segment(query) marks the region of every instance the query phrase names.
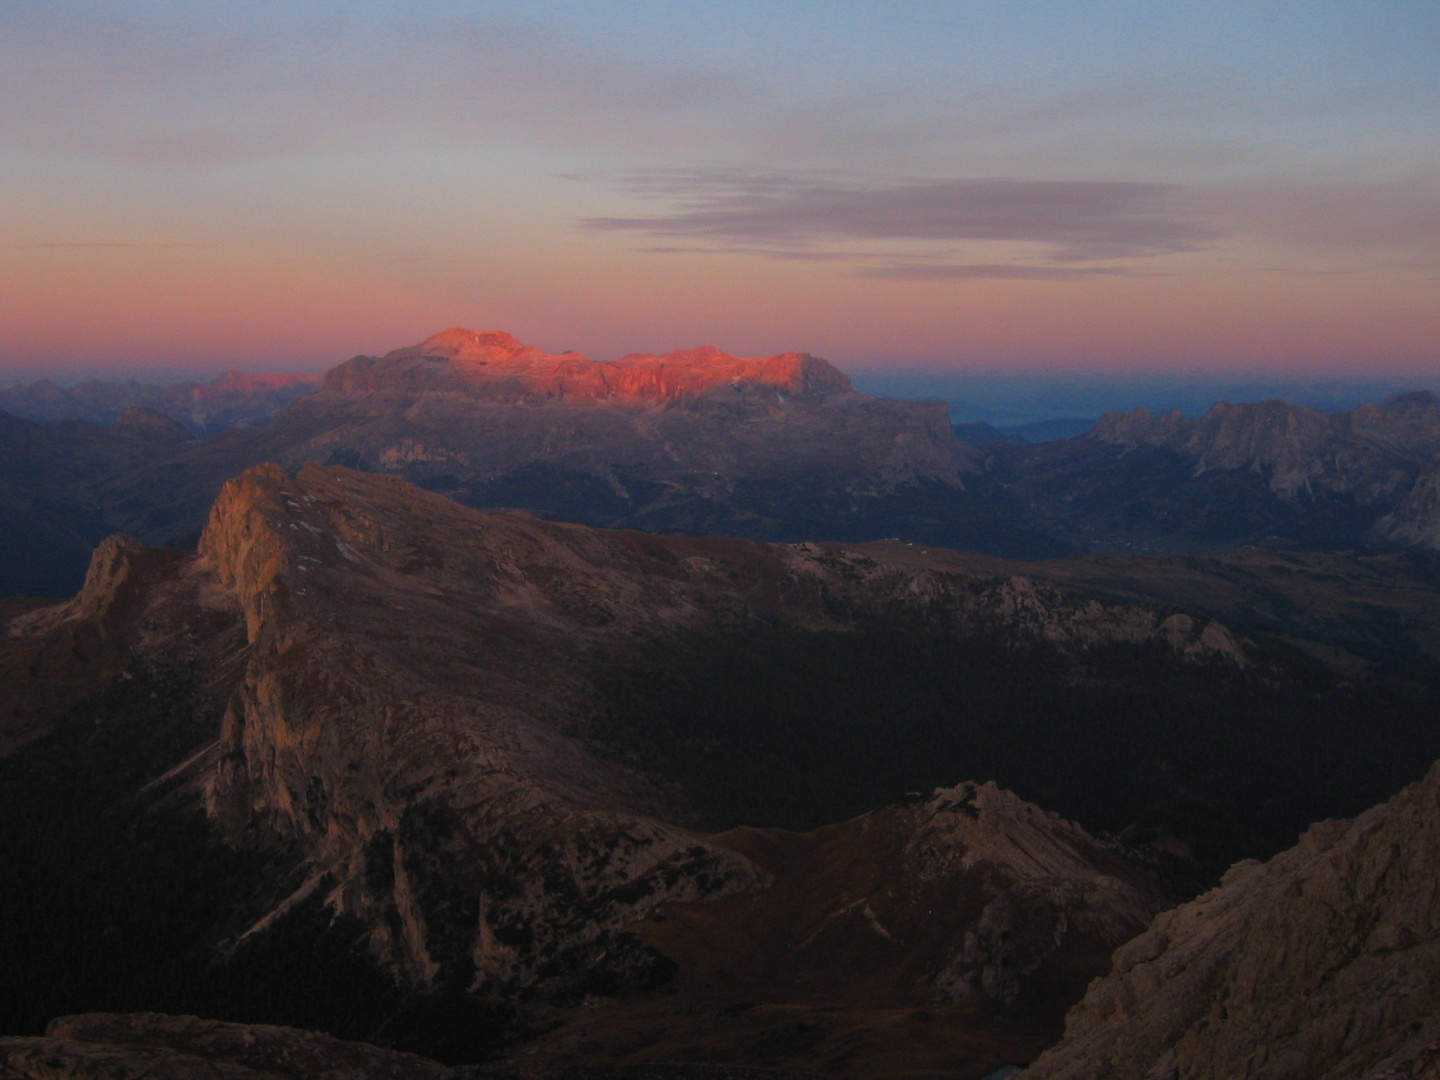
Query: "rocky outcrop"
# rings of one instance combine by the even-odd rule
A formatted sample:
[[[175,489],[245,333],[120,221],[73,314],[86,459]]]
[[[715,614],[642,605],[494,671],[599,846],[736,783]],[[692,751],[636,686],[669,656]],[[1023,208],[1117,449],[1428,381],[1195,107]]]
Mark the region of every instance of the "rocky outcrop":
[[[0,1074],[11,1080],[308,1080],[347,1080],[359,1076],[380,1080],[451,1080],[454,1071],[421,1057],[287,1027],[228,1023],[185,1016],[140,1013],[136,1014],[92,1014],[60,1017],[50,1023],[43,1038],[0,1038]]]
[[[170,416],[146,405],[133,405],[123,410],[116,420],[115,425],[117,429],[155,440],[178,445],[189,441],[194,437],[192,432],[182,424]]]
[[[1093,943],[1123,939],[1162,905],[1159,896],[1143,885],[1120,858],[1104,850],[1082,829],[989,783],[943,790],[917,814],[916,833],[907,850],[917,856],[920,877],[935,880],[982,872],[993,894],[934,978],[933,993],[939,999],[988,999],[1012,1005],[1036,973],[1076,938]]]
[[[1087,433],[1092,439],[1129,448],[1145,445],[1180,449],[1195,431],[1195,423],[1176,410],[1171,410],[1158,419],[1143,408],[1137,408],[1128,413],[1114,411],[1103,414]]]
[[[744,827],[714,837],[767,870],[774,882],[760,894],[727,896],[703,905],[667,905],[637,928],[647,941],[675,959],[680,969],[672,995],[632,1014],[619,1005],[573,1018],[511,1056],[515,1064],[549,1071],[665,1060],[748,1061],[826,1076],[905,1075],[985,1077],[1007,1061],[1029,1060],[1058,1037],[1060,1011],[1105,964],[1111,942],[1123,941],[1145,924],[1164,902],[1135,866],[1076,826],[989,783],[940,788],[927,798],[876,810],[856,819],[806,833]]]
[[[1243,1080],[1374,1080],[1435,1076],[1440,1059],[1440,893],[1440,771],[1437,765],[1425,779],[1353,821],[1326,821],[1312,827],[1295,848],[1267,862],[1235,865],[1218,889],[1157,918],[1147,931],[1115,952],[1112,974],[1096,982],[1067,1018],[1064,1040],[1023,1075],[1029,1080],[1157,1078]]]

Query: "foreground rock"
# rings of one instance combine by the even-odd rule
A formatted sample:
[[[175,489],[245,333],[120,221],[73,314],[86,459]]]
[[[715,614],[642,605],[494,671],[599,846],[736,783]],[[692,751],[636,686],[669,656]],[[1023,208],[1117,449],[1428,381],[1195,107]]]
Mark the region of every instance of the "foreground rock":
[[[349,1080],[360,1075],[370,1080],[450,1080],[455,1074],[442,1065],[417,1056],[286,1027],[227,1023],[193,1017],[143,1013],[74,1015],[54,1019],[43,1038],[0,1038],[0,1074],[8,1080],[327,1080]]]
[[[1383,710],[1305,661],[1193,609],[1112,595],[1124,567],[1102,566],[1109,597],[1016,567],[897,543],[781,545],[603,530],[472,510],[399,480],[334,467],[265,465],[231,481],[215,504],[197,555],[107,540],[73,601],[12,612],[0,648],[0,839],[17,857],[0,887],[0,1004],[31,1034],[61,1012],[148,1009],[298,1022],[463,1063],[504,1055],[514,1070],[690,1061],[862,1075],[982,1076],[1008,1061],[1031,1060],[1059,1035],[1060,1017],[1165,900],[1151,876],[1172,863],[1108,842],[1034,803],[1123,827],[1181,784],[1233,796],[1242,810],[1292,814],[1388,780],[1435,724],[1429,696]],[[1197,866],[1202,834],[1165,836],[1178,864]],[[1354,747],[1359,701],[1385,717]],[[1292,760],[1298,723],[1320,771]],[[1346,586],[1361,598],[1385,587],[1383,575]],[[963,777],[997,777],[1035,801]],[[1273,799],[1282,763],[1293,790]]]
[[[1029,1080],[1116,1080],[1163,1077],[1178,1080],[1396,1080],[1440,1075],[1440,812],[1440,765],[1423,780],[1353,821],[1325,821],[1306,832],[1298,846],[1268,862],[1236,865],[1218,889],[1159,917],[1147,931],[1115,953],[1113,973],[1094,984],[1066,1020],[1065,1039],[1023,1075]]]

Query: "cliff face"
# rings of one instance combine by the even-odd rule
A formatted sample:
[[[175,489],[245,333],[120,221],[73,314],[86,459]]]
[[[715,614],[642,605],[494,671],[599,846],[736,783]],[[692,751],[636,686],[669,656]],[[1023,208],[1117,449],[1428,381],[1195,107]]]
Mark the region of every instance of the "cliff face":
[[[619,930],[657,905],[754,888],[768,880],[750,859],[654,817],[667,811],[651,783],[566,734],[588,711],[595,657],[624,649],[634,637],[760,616],[828,622],[825,597],[848,595],[855,604],[941,606],[977,626],[1002,625],[1017,637],[1083,645],[1158,640],[1176,654],[1246,664],[1242,647],[1223,628],[1133,605],[1105,606],[1016,577],[977,590],[969,580],[909,572],[822,548],[767,549],[737,541],[664,539],[548,524],[520,516],[485,516],[394,481],[333,469],[307,468],[294,477],[264,465],[226,486],[202,539],[201,560],[243,609],[250,645],[245,677],[227,712],[216,770],[206,781],[207,805],[230,837],[277,836],[306,847],[314,867],[310,890],[325,880],[331,903],[366,920],[386,955],[418,981],[460,977],[477,986],[574,980],[606,966],[644,979],[655,959]]]
[[[1266,863],[1238,863],[1218,889],[1157,918],[1147,931],[1115,952],[1112,974],[1096,982],[1067,1018],[1064,1040],[1023,1074],[1028,1080],[1159,1078],[1243,1078],[1251,1080],[1430,1077],[1440,1062],[1440,856],[1440,771],[1437,765],[1425,779],[1353,821],[1330,820],[1313,826],[1296,847]]]
[[[1093,438],[1120,446],[1163,446],[1193,459],[1195,475],[1249,469],[1261,474],[1279,498],[1290,501],[1303,497],[1348,496],[1369,505],[1403,493],[1416,481],[1417,469],[1440,454],[1440,402],[1429,392],[1396,395],[1382,403],[1331,416],[1300,406],[1276,400],[1241,405],[1219,402],[1193,423],[1176,411],[1156,419],[1140,408],[1129,414],[1107,413],[1090,433]]]

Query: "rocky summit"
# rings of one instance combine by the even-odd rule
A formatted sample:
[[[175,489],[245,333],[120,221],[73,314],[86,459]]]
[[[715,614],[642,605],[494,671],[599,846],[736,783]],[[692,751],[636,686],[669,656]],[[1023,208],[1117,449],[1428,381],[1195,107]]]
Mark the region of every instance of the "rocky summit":
[[[381,358],[357,357],[327,372],[321,390],[332,393],[433,390],[454,392],[478,399],[533,404],[553,402],[647,408],[679,405],[751,403],[762,408],[782,406],[796,398],[813,400],[854,392],[849,379],[826,361],[803,353],[785,353],[763,358],[735,357],[708,345],[663,355],[631,354],[617,361],[595,362],[575,352],[553,355],[523,344],[504,331],[480,333],[457,327],[434,334],[418,345],[393,351]]]
[[[842,519],[863,530],[865,521],[909,494],[951,499],[963,496],[963,473],[973,468],[966,448],[953,437],[943,405],[883,400],[856,393],[845,376],[825,361],[795,352],[757,359],[731,356],[709,347],[600,363],[576,354],[549,355],[499,332],[478,333],[456,328],[380,358],[358,357],[328,372],[320,392],[298,404],[272,434],[286,437],[274,456],[287,467],[310,461],[337,463],[398,476],[472,506],[524,508],[590,524],[785,539],[809,539],[804,519],[818,515],[836,519],[815,535],[839,538]]]

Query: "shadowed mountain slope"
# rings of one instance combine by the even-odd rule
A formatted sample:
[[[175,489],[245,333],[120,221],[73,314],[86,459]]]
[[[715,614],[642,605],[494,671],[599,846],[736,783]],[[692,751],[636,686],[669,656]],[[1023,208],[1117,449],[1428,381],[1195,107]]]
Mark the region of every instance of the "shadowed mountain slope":
[[[16,869],[0,887],[8,1027],[35,1033],[50,1016],[89,1009],[199,1011],[240,1020],[304,1024],[463,1061],[503,1052],[557,1069],[588,1057],[625,1065],[681,1059],[793,1068],[818,1059],[835,1075],[974,1075],[1038,1054],[1105,957],[1171,895],[1237,856],[1278,851],[1306,821],[1368,802],[1412,777],[1415,761],[1440,755],[1440,733],[1422,671],[1400,686],[1176,605],[1064,584],[1061,572],[891,543],[778,545],[612,531],[473,510],[398,480],[335,467],[260,465],[225,486],[194,556],[113,538],[101,546],[83,592],[64,606],[12,608],[0,649],[0,835]],[[1098,842],[1085,827],[1126,831],[1124,842]],[[1354,595],[1380,595],[1379,580],[1356,577]]]
[[[135,474],[183,450],[190,440],[189,433],[172,420],[142,405],[125,410],[114,425],[103,427],[76,419],[37,423],[0,412],[0,596],[66,597],[80,586],[94,546],[114,529],[114,522],[107,512],[108,492],[117,485],[122,486]]]

